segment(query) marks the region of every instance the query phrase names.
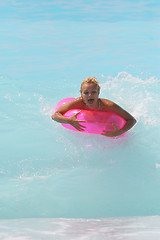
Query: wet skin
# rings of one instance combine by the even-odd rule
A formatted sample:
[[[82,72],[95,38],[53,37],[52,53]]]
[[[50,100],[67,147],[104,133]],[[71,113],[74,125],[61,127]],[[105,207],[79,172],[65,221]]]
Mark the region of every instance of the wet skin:
[[[113,112],[117,114],[126,120],[126,123],[123,129],[119,130],[115,124],[113,124],[114,130],[111,132],[103,131],[101,134],[105,136],[111,137],[115,137],[120,135],[132,128],[136,122],[135,118],[126,111],[112,101],[105,99],[99,99],[99,94],[100,92],[97,86],[93,83],[84,83],[80,92],[81,92],[81,97],[78,98],[61,106],[60,107],[52,116],[52,119],[58,122],[63,123],[68,123],[70,124],[79,131],[84,131],[83,121],[77,119],[77,114],[78,116],[79,112],[74,115],[70,117],[64,117],[63,114],[69,110],[72,109],[80,109],[84,110],[85,109],[93,111]],[[100,107],[98,102],[98,101],[100,101]],[[101,105],[101,110],[100,108]]]

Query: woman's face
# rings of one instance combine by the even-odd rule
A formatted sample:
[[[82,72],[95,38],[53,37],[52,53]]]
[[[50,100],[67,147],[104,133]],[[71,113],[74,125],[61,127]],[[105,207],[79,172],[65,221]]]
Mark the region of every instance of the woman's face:
[[[84,83],[82,86],[81,93],[81,97],[82,97],[84,102],[86,103],[89,108],[93,108],[98,107],[98,100],[99,92],[100,92],[97,85],[93,83]]]

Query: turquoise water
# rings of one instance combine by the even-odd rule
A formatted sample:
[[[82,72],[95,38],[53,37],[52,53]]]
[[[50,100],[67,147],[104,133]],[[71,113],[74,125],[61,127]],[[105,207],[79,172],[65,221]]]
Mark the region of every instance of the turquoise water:
[[[120,73],[114,78],[104,79],[102,86],[102,95],[113,99],[134,115],[138,122],[134,129],[133,129],[122,138],[118,139],[111,139],[96,135],[92,135],[66,130],[60,124],[53,122],[50,117],[59,97],[58,92],[76,96],[78,87],[75,83],[70,81],[69,86],[55,87],[55,82],[53,81],[48,84],[44,81],[38,83],[1,77],[1,87],[3,95],[2,101],[1,116],[2,121],[1,130],[2,134],[1,151],[1,218],[41,217],[80,217],[91,218],[131,216],[142,216],[155,215],[159,214],[160,161],[159,156],[159,139],[157,136],[159,133],[159,80],[154,77],[148,78],[144,80],[138,77],[134,77],[126,73]],[[53,95],[55,90],[58,95]]]
[[[61,227],[66,229],[66,222],[61,222],[61,218],[65,218],[68,224],[77,230],[76,222],[87,219],[92,219],[93,227],[96,221],[100,221],[99,230],[105,234],[101,238],[106,236],[115,239],[126,236],[128,227],[122,218],[129,217],[132,225],[133,239],[143,239],[146,235],[141,234],[141,238],[136,231],[135,220],[138,224],[138,230],[144,223],[144,231],[146,231],[153,218],[156,227],[160,218],[151,216],[160,214],[159,204],[160,200],[160,165],[159,150],[160,100],[159,95],[160,89],[159,68],[160,38],[159,29],[160,25],[158,14],[159,4],[155,1],[151,4],[138,1],[134,3],[121,1],[120,7],[116,4],[111,4],[100,1],[97,5],[94,1],[91,8],[89,2],[80,1],[77,9],[74,3],[59,3],[48,1],[36,3],[32,1],[26,3],[22,1],[15,1],[10,4],[1,4],[2,10],[0,28],[1,33],[0,44],[0,100],[1,104],[0,113],[1,124],[0,153],[0,214],[1,222],[10,238],[17,239],[9,228],[15,227],[11,219],[15,219],[17,225],[21,223],[22,219],[28,218],[33,222],[32,231],[37,228],[34,221],[39,222],[38,229],[42,228],[40,222],[46,217],[49,224],[56,221]],[[65,129],[59,124],[52,121],[50,117],[58,101],[66,97],[78,97],[81,80],[89,76],[95,76],[100,80],[101,88],[101,96],[113,100],[135,116],[137,123],[135,127],[123,137],[119,139],[111,139],[101,136],[79,133]],[[103,226],[114,224],[110,218],[120,222],[120,226],[126,226],[123,233],[116,228],[116,238]],[[22,232],[17,233],[27,239],[26,230],[28,224],[27,219],[23,222],[25,227]],[[159,239],[155,227],[152,232],[152,239]],[[79,235],[71,234],[68,238],[79,239]],[[91,227],[91,233],[96,234],[97,228]],[[93,239],[91,235],[87,235],[85,239]],[[139,216],[148,216],[139,221]],[[8,235],[2,235],[4,240]],[[66,236],[64,230],[62,236]],[[86,228],[90,229],[89,223]],[[32,234],[33,239],[37,238]]]

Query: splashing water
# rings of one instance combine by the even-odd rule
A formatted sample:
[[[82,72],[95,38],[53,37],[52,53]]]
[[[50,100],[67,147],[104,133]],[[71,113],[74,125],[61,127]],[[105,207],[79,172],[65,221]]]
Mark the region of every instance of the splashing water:
[[[123,137],[118,139],[111,139],[101,136],[79,133],[65,129],[59,124],[52,121],[50,117],[57,103],[60,99],[52,97],[51,91],[55,86],[53,82],[46,86],[44,82],[39,82],[39,87],[35,84],[18,81],[1,76],[1,100],[3,104],[0,113],[2,123],[1,128],[1,184],[0,186],[2,194],[0,199],[1,207],[1,217],[6,218],[33,217],[82,217],[91,218],[151,215],[157,214],[159,210],[159,205],[160,195],[158,190],[160,186],[160,182],[159,135],[159,126],[160,100],[158,95],[159,89],[159,80],[155,77],[142,78],[142,76],[133,76],[125,72],[121,72],[116,77],[102,76],[101,81],[101,96],[112,100],[134,115],[138,122],[134,128]],[[76,95],[76,86],[72,88],[72,96]]]

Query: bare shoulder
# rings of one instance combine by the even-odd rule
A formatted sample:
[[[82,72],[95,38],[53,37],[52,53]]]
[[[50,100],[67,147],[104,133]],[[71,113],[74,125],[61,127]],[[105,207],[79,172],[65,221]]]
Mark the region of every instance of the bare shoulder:
[[[129,119],[133,119],[133,116],[130,114],[125,110],[117,104],[115,102],[105,99],[101,99],[102,106],[102,110],[105,111],[109,111],[117,114],[127,120]]]
[[[84,101],[83,103],[82,97],[77,97],[79,98],[75,98],[73,101],[69,102],[70,109],[76,108],[79,109],[83,109],[85,106]]]
[[[75,99],[60,106],[59,109],[58,108],[56,112],[59,112],[63,114],[69,110],[72,109],[76,109],[74,108],[79,109],[84,109],[85,106],[83,101],[81,97],[77,97],[79,98],[75,98]]]
[[[109,110],[109,109],[114,107],[115,106],[117,105],[112,101],[108,100],[109,99],[100,98],[102,106],[102,109],[104,109],[104,111]]]

